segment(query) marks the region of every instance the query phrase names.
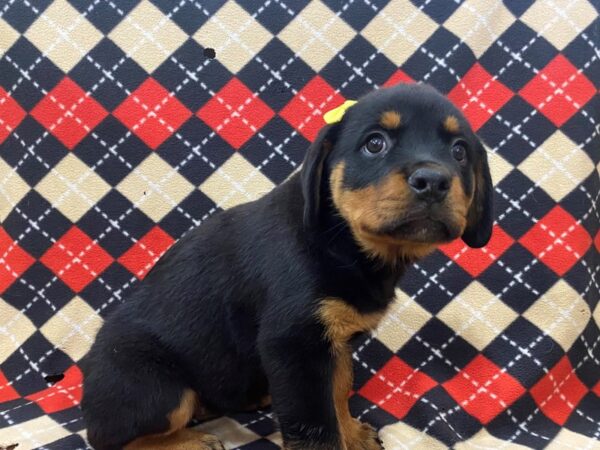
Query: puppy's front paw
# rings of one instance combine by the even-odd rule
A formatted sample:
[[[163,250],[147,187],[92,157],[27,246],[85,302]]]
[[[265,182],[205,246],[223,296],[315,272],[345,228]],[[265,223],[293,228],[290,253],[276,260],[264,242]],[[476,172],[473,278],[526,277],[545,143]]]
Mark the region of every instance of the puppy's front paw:
[[[353,436],[346,443],[348,450],[382,450],[383,448],[378,438],[378,435],[375,429],[369,424],[360,422],[355,419],[355,426]]]
[[[205,435],[201,438],[199,450],[225,450],[225,448],[221,442],[216,436],[210,435]]]

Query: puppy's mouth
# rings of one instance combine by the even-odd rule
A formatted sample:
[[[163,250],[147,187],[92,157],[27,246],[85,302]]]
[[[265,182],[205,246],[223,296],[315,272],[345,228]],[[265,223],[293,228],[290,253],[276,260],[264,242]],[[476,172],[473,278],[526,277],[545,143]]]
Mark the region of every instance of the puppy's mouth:
[[[387,226],[379,232],[399,240],[406,240],[415,242],[430,243],[450,240],[450,231],[446,223],[441,221],[429,218],[424,218],[406,221],[388,228]]]
[[[368,230],[369,232],[388,237],[400,241],[407,241],[419,243],[440,243],[452,241],[461,235],[462,231],[458,225],[454,224],[452,220],[432,214],[424,214],[420,215],[401,219],[385,225],[376,230]]]

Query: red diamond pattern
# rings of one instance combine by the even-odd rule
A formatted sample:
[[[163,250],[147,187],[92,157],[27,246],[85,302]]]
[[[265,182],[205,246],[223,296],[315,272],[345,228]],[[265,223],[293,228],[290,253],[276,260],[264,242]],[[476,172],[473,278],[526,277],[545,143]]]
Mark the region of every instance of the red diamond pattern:
[[[415,81],[411,78],[411,77],[401,70],[397,70],[384,84],[385,87],[389,87],[402,83],[411,83]]]
[[[496,416],[520,397],[526,391],[516,379],[506,372],[502,372],[500,368],[483,355],[477,355],[467,366],[451,379],[443,384],[447,392],[470,414],[476,418],[484,425],[493,420]]]
[[[512,98],[513,92],[499,81],[494,79],[479,63],[475,63],[462,79],[451,91],[448,95],[449,99],[460,109],[464,107],[462,111],[465,116],[469,121],[474,130],[478,130],[495,113],[506,103]]]
[[[545,415],[561,426],[566,422],[573,409],[585,395],[588,390],[584,384],[578,378],[566,354],[538,383],[531,388],[530,392],[536,403]]]
[[[0,293],[4,292],[10,285],[32,265],[35,260],[10,237],[2,227],[0,227]]]
[[[32,400],[48,414],[56,412],[79,405],[82,395],[82,374],[80,370],[77,366],[71,366],[64,374],[64,378],[53,386],[26,397],[28,400]]]
[[[313,141],[323,124],[322,115],[329,110],[343,103],[345,98],[334,90],[324,79],[317,75],[299,91],[297,95],[279,112],[280,116],[285,120],[309,141]]]
[[[600,230],[596,235],[595,240],[594,238],[594,243],[596,248],[599,253],[600,251]]]
[[[74,226],[61,237],[39,260],[50,269],[66,284],[75,292],[79,292],[83,289],[112,263],[112,258],[96,243],[94,243],[90,237],[75,226]]]
[[[395,355],[359,390],[359,394],[388,412],[398,418],[403,418],[421,396],[434,387],[437,383],[427,375],[420,371],[416,371]]]
[[[109,113],[95,100],[89,96],[70,78],[66,77],[38,103],[31,112],[32,116],[67,147],[71,150],[101,122]]]
[[[197,112],[198,116],[222,137],[226,141],[237,150],[243,145],[276,114],[257,96],[255,97],[252,91],[247,88],[241,81],[234,77],[210,100]]]
[[[599,398],[600,396],[600,381],[598,381],[598,382],[594,387],[592,390]]]
[[[582,257],[591,245],[591,237],[583,227],[575,221],[573,217],[560,206],[556,206],[523,236],[519,241],[527,249],[558,274],[562,276],[579,260],[575,253]],[[563,237],[561,235],[566,232],[568,233]]]
[[[493,229],[493,233],[489,243],[486,245],[485,249],[474,249],[467,247],[463,241],[459,239],[440,247],[440,250],[447,256],[452,259],[472,276],[477,277],[482,273],[499,258],[514,243],[514,239],[509,236],[500,226],[495,225]]]
[[[0,402],[5,402],[20,398],[20,396],[16,390],[10,385],[8,380],[2,371],[0,371],[0,386],[2,387],[0,390]]]
[[[16,128],[26,115],[25,111],[21,107],[1,86],[0,89],[0,144],[7,138],[12,131]]]
[[[557,126],[561,126],[580,108],[592,98],[596,91],[593,84],[587,79],[583,73],[578,73],[577,68],[563,55],[559,54],[548,64],[528,83],[522,89],[519,94],[528,102],[543,114]],[[561,86],[567,81],[566,88]],[[579,107],[574,106],[573,102],[577,103]],[[554,82],[554,88],[550,83]],[[553,97],[548,100],[549,95]],[[544,106],[540,107],[543,102]]]
[[[152,77],[143,82],[135,91],[116,108],[113,114],[118,119],[151,148],[155,149],[174,133],[192,114],[181,102]]]
[[[143,279],[159,257],[174,243],[174,239],[157,226],[155,226],[126,252],[117,260],[139,279]]]

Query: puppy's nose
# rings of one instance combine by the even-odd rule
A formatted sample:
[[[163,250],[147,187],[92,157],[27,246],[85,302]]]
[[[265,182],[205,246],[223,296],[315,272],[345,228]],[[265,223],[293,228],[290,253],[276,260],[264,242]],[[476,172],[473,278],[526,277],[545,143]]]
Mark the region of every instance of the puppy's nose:
[[[439,202],[445,198],[450,188],[450,177],[446,174],[438,170],[432,168],[422,167],[414,171],[408,178],[408,183],[413,191],[417,194],[418,197],[424,200],[435,201]]]

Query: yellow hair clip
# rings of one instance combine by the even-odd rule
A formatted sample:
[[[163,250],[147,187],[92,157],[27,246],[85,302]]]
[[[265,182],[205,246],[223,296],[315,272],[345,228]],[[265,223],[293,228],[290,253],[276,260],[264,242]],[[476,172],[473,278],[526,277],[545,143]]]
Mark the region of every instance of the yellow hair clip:
[[[331,110],[326,112],[323,116],[325,123],[329,124],[333,124],[341,121],[347,109],[358,102],[355,100],[346,100],[343,104]]]

